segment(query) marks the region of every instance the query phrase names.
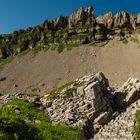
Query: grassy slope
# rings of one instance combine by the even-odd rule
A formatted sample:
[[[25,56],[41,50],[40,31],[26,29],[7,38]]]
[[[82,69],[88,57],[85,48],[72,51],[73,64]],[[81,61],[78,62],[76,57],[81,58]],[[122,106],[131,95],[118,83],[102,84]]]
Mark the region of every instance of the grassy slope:
[[[69,126],[65,125],[61,125],[55,124],[48,119],[42,111],[34,107],[30,104],[22,100],[14,100],[14,101],[7,103],[9,104],[3,105],[0,109],[0,139],[3,140],[49,140],[76,140],[80,133],[80,129],[77,127]],[[15,108],[17,108],[17,106],[20,110],[20,114],[15,113]],[[29,121],[24,121],[27,120]]]

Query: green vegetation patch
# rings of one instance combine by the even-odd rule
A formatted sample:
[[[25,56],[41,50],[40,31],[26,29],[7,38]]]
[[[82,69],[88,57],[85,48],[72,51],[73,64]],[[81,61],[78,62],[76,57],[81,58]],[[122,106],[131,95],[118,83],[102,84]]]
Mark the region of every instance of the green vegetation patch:
[[[70,86],[76,83],[76,81],[72,81],[72,82],[67,83],[64,85],[51,91],[50,93],[49,91],[47,98],[48,100],[53,99],[59,95],[64,88],[65,90],[65,88]]]
[[[108,44],[109,41],[96,41],[98,42],[94,42],[90,45],[93,47],[103,47]]]
[[[11,56],[5,59],[0,59],[0,69],[6,64],[10,63],[13,59],[13,57]]]
[[[64,52],[62,51],[65,49],[65,45],[63,44],[59,44],[57,48],[58,53]]]
[[[18,54],[18,57],[22,57],[28,54],[28,53],[32,50],[28,48],[28,49],[23,51]]]
[[[44,112],[37,108],[36,108],[29,103],[22,100],[16,99],[4,105],[0,108],[0,139],[3,140],[74,140],[78,139],[78,138],[80,134],[80,128],[66,125],[55,124],[49,120],[47,116],[44,113]]]
[[[82,86],[82,85],[86,82],[84,81],[78,83],[77,81],[73,81],[68,83],[67,83],[60,87],[55,89],[48,93],[47,92],[48,97],[47,95],[47,100],[50,100],[56,98],[60,93],[61,95],[62,90],[67,89],[62,93],[66,94],[73,91],[78,87]]]
[[[125,39],[121,42],[126,45],[127,43],[128,45],[128,41],[129,40]]]

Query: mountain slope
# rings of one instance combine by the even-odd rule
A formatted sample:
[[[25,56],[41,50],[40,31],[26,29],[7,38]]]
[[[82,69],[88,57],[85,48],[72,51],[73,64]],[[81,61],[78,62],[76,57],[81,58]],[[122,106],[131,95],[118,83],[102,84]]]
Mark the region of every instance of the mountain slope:
[[[114,40],[109,42],[106,46],[102,47],[88,46],[83,46],[74,48],[70,51],[64,50],[64,52],[59,54],[57,51],[52,51],[50,50],[46,52],[41,51],[34,56],[31,52],[23,57],[19,57],[15,58],[12,62],[3,67],[0,72],[0,78],[3,79],[5,76],[5,80],[0,81],[0,93],[7,93],[11,91],[13,92],[20,91],[25,91],[25,89],[27,93],[32,93],[44,94],[44,91],[49,91],[56,87],[60,86],[75,79],[87,74],[94,73],[100,71],[104,71],[110,80],[112,85],[120,85],[131,76],[131,77],[135,77],[140,78],[139,69],[140,71],[139,63],[140,55],[139,44],[129,40],[129,44],[124,44],[119,41]]]

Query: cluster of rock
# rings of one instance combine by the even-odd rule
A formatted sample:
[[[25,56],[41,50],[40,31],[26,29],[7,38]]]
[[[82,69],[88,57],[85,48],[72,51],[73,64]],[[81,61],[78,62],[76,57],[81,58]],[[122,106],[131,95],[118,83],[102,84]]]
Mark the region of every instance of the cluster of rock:
[[[108,124],[103,126],[99,131],[98,133],[94,135],[94,139],[92,140],[134,140],[136,138],[134,132],[134,128],[136,124],[135,114],[137,110],[140,110],[140,100],[139,100],[135,102],[123,112],[114,119],[111,120]]]
[[[1,106],[3,104],[5,104],[12,100],[17,99],[21,99],[31,103],[35,106],[37,107],[41,107],[40,96],[32,96],[26,95],[20,92],[16,92],[18,93],[11,93],[4,95],[0,96],[0,102]]]
[[[108,80],[104,77],[103,73],[99,73],[94,76],[87,76],[77,81],[72,85],[63,89],[62,90],[58,96],[49,100],[47,99],[48,95],[47,95],[40,99],[42,103],[45,108],[45,112],[47,113],[51,120],[52,120],[59,123],[63,123],[76,125],[81,127],[81,128],[85,127],[87,132],[87,128],[90,129],[90,124],[94,124],[95,123],[99,125],[102,125],[107,123],[111,118],[113,111],[113,100],[112,96],[109,92],[109,87]]]
[[[7,35],[0,35],[0,58],[5,58],[9,56],[10,55],[15,55],[29,48],[38,47],[49,47],[53,45],[58,45],[63,44],[67,45],[72,44],[81,44],[90,43],[94,41],[101,40],[105,40],[112,39],[115,37],[120,38],[118,39],[123,39],[130,36],[132,32],[130,31],[140,29],[140,15],[138,14],[137,16],[130,14],[126,12],[119,12],[114,17],[111,11],[105,14],[95,17],[94,14],[93,8],[94,7],[90,6],[86,9],[82,8],[82,7],[74,12],[70,15],[66,17],[61,16],[51,21],[46,20],[44,23],[34,27],[30,27],[25,30],[21,30],[15,31],[11,34]]]
[[[94,75],[87,76],[77,80],[75,83],[65,88],[60,91],[59,95],[51,99],[48,99],[49,94],[40,99],[44,107],[46,113],[50,118],[52,120],[58,123],[63,123],[75,125],[79,126],[85,130],[87,136],[90,136],[92,128],[97,129],[99,129],[106,124],[111,120],[118,116],[121,113],[128,107],[134,102],[138,100],[140,97],[140,83],[137,79],[131,78],[129,78],[127,82],[121,87],[118,89],[114,91],[113,92],[109,86],[109,85],[108,81],[103,74],[101,72]],[[79,84],[79,82],[81,83],[83,84]]]
[[[98,130],[97,134],[95,134],[94,139],[97,140],[102,140],[106,139],[113,140],[126,140],[126,139],[130,140],[134,138],[133,130],[135,123],[135,112],[140,106],[140,84],[139,80],[133,78],[129,78],[127,82],[125,83],[119,88],[115,90],[110,88],[108,80],[101,71],[94,75],[85,76],[55,90],[41,97],[38,96],[32,97],[19,93],[17,93],[0,96],[0,104],[7,103],[9,101],[17,98],[26,100],[32,103],[36,106],[44,110],[47,116],[53,121],[57,123],[63,123],[78,126],[84,131],[84,138],[88,139],[92,138],[93,134],[93,130]]]

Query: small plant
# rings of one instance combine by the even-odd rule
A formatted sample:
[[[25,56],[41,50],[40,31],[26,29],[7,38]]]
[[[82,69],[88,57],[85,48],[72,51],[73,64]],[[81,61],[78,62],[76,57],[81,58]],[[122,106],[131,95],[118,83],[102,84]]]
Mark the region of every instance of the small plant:
[[[13,56],[11,56],[5,59],[0,59],[0,69],[6,64],[10,63],[13,59]]]
[[[65,45],[63,44],[59,44],[57,48],[58,53],[64,52],[62,51],[65,49]]]
[[[126,39],[125,38],[122,42],[124,43],[122,44],[126,44],[124,45],[128,44],[128,40]]]

